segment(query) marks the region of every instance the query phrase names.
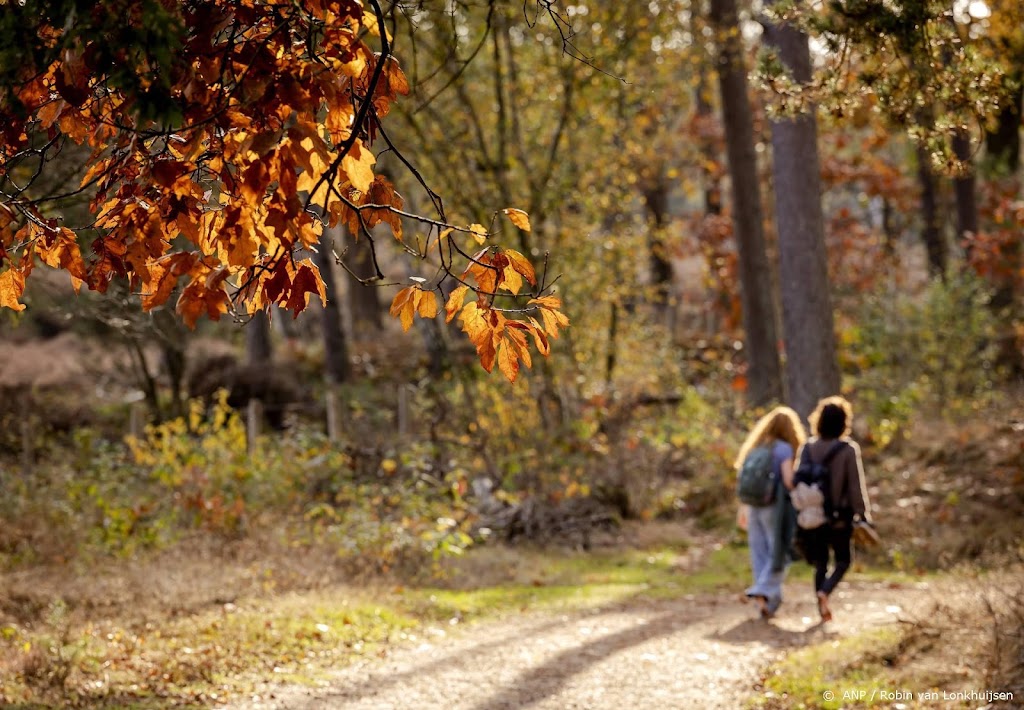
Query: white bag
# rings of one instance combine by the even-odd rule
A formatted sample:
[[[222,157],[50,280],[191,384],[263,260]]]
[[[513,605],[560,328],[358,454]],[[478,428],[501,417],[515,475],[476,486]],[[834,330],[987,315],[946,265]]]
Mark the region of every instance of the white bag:
[[[803,529],[815,529],[825,524],[826,520],[824,510],[824,496],[819,487],[800,482],[790,493],[791,501],[798,512],[797,521],[798,526]]]

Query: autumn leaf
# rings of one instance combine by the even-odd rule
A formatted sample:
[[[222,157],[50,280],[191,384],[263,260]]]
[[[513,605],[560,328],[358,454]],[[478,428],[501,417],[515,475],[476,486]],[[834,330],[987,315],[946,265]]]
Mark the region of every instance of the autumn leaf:
[[[0,306],[9,308],[16,311],[23,311],[26,306],[18,301],[24,292],[25,284],[24,274],[10,267],[9,269],[0,274]]]
[[[537,307],[544,325],[544,330],[551,338],[557,338],[559,328],[563,328],[569,326],[569,319],[559,310],[561,307],[561,300],[555,296],[546,296],[530,300],[528,304]]]
[[[528,215],[525,211],[513,208],[507,208],[503,210],[503,212],[515,226],[524,231],[529,232],[531,231],[531,227]]]
[[[291,310],[296,318],[304,310],[308,303],[310,293],[314,293],[320,296],[322,300],[326,305],[324,286],[319,272],[313,264],[303,264],[298,269],[292,282],[286,307]]]
[[[457,288],[450,294],[445,308],[446,312],[446,323],[450,323],[458,312],[462,309],[465,297],[469,290],[468,285],[462,285]]]
[[[477,243],[481,245],[485,243],[488,236],[486,228],[479,224],[475,223],[468,228],[471,235],[476,241]]]
[[[435,294],[431,291],[422,291],[417,306],[418,315],[423,318],[435,318],[438,312],[438,307]]]
[[[425,318],[435,318],[438,312],[438,306],[435,294],[431,291],[427,291],[416,285],[400,290],[396,295],[389,310],[391,316],[400,318],[404,331],[408,331],[412,324],[415,315]]]
[[[518,273],[528,280],[532,285],[536,285],[536,276],[534,268],[528,259],[521,253],[513,249],[504,249],[503,253],[509,261],[509,266]]]

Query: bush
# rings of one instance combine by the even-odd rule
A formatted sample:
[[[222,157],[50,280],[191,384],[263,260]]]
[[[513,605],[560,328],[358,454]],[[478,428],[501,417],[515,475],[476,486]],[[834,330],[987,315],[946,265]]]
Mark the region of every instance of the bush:
[[[1000,374],[997,366],[999,323],[988,307],[989,293],[978,277],[966,272],[949,275],[946,281],[934,280],[919,294],[910,295],[891,291],[867,298],[853,325],[842,329],[841,340],[844,369],[851,375],[850,384],[869,421],[873,436],[882,446],[890,442],[906,424],[919,407],[928,406],[953,418],[978,408],[994,393]]]

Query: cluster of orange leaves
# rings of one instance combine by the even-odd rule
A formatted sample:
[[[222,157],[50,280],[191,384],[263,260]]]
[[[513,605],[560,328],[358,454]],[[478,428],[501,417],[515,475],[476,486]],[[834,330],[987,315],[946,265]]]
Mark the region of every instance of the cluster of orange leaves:
[[[71,141],[92,150],[79,189],[90,196],[94,224],[71,228],[60,219],[60,201],[34,202],[30,190],[12,199],[0,198],[0,306],[21,310],[25,282],[37,260],[70,273],[74,285],[104,292],[113,278],[127,279],[147,310],[161,307],[177,292],[176,310],[191,328],[202,315],[215,319],[230,311],[254,312],[276,302],[298,314],[314,295],[326,303],[324,284],[315,263],[296,253],[317,248],[324,228],[343,223],[356,235],[384,223],[401,242],[401,197],[387,178],[374,173],[375,156],[369,147],[393,101],[411,90],[397,60],[385,53],[375,53],[366,41],[388,42],[376,13],[357,0],[185,0],[172,5],[186,30],[173,67],[160,68],[172,81],[170,93],[181,115],[173,128],[140,116],[134,96],[108,84],[88,42],[70,45],[48,67],[27,67],[25,81],[14,88],[21,112],[0,105],[0,175],[7,173],[12,160],[42,141]],[[510,347],[529,362],[518,341],[504,336],[494,344],[507,366]],[[422,317],[437,310],[432,294],[408,299]],[[128,0],[136,12],[126,14],[126,22],[142,21],[143,3]],[[56,47],[63,30],[52,26],[46,30]],[[493,363],[486,348],[480,354],[489,370]],[[479,240],[488,236],[482,228],[470,231]],[[526,214],[506,210],[514,222]],[[410,316],[398,309],[406,328]],[[128,47],[123,61],[134,61]],[[514,284],[501,278],[493,286]]]
[[[561,300],[555,295],[541,295],[527,298],[525,304],[518,304],[523,294],[524,280],[534,287],[538,285],[535,269],[529,260],[517,250],[498,247],[485,247],[471,257],[469,265],[460,277],[461,284],[449,294],[445,305],[446,323],[458,317],[460,325],[475,347],[483,367],[490,373],[496,364],[508,380],[514,383],[518,375],[521,363],[529,369],[533,365],[528,343],[532,339],[539,353],[546,356],[550,353],[550,339],[558,337],[559,329],[569,325],[569,319],[561,310]],[[434,292],[417,284],[400,290],[395,296],[390,309],[391,315],[400,318],[404,329],[408,330],[415,315],[431,319],[438,314],[438,303]],[[504,212],[514,224],[527,231],[531,228],[525,212],[509,209]],[[479,243],[487,239],[482,226],[474,224],[468,230]],[[506,309],[495,308],[496,298],[508,299],[513,307]],[[509,318],[506,313],[524,314],[522,319]],[[476,293],[476,299],[467,301],[467,295]]]

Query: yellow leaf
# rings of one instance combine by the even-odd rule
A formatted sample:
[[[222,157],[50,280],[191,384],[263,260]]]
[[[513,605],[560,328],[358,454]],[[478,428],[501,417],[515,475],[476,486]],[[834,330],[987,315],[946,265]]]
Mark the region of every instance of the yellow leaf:
[[[20,272],[13,269],[9,269],[0,275],[0,307],[5,307],[17,311],[24,311],[25,305],[19,302],[19,298],[23,295],[25,284],[24,275]]]
[[[353,186],[362,193],[368,193],[374,178],[372,167],[375,162],[375,158],[371,151],[362,145],[360,141],[356,140],[348,154],[342,160],[342,169],[348,177]]]
[[[421,317],[426,318],[435,318],[438,312],[438,307],[436,297],[432,291],[422,291],[422,295],[418,304],[418,312]]]
[[[388,313],[393,317],[397,316],[400,313],[406,302],[413,294],[416,288],[410,286],[399,291],[395,296]]]
[[[487,230],[480,224],[475,223],[469,226],[469,231],[478,244],[484,244],[487,238]]]
[[[532,285],[536,285],[536,276],[534,268],[530,262],[524,255],[517,251],[512,249],[504,249],[503,254],[508,258],[510,267],[527,279]]]
[[[528,215],[525,211],[514,208],[507,208],[502,211],[510,220],[513,224],[522,230],[528,232],[532,231]]]
[[[518,358],[513,346],[509,341],[505,340],[501,344],[498,349],[497,353],[498,367],[510,382],[514,383],[517,377],[519,369]]]
[[[511,293],[518,295],[522,285],[522,278],[519,273],[515,271],[513,267],[509,266],[504,269],[504,275],[503,286]]]
[[[457,313],[462,309],[465,296],[469,289],[465,284],[455,289],[450,295],[445,308],[446,312],[446,322],[450,323]]]

